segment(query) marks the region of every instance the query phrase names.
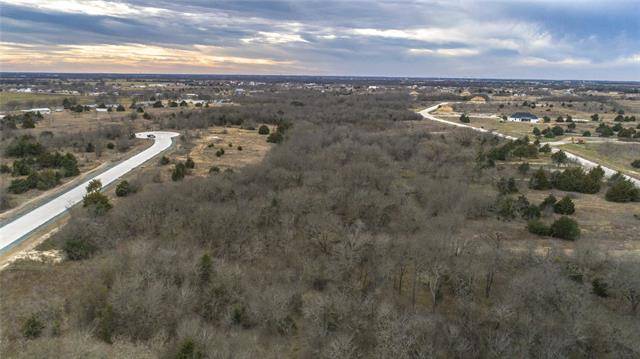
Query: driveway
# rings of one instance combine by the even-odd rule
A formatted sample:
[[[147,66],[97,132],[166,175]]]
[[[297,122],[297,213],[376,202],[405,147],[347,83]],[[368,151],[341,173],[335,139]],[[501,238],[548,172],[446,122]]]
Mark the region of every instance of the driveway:
[[[32,232],[54,219],[82,200],[86,192],[86,187],[90,181],[96,179],[100,180],[103,186],[107,186],[132,170],[169,148],[172,144],[172,138],[178,136],[178,133],[172,132],[153,131],[137,133],[137,138],[154,140],[154,144],[144,151],[118,164],[104,172],[88,179],[75,187],[55,198],[12,221],[0,228],[0,253],[23,240]]]

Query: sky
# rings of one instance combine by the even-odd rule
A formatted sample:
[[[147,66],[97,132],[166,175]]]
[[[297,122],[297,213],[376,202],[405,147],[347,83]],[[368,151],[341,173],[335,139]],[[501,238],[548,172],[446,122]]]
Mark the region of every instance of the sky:
[[[126,0],[0,0],[0,71],[214,74],[330,75],[558,79],[611,80],[640,81],[640,0],[609,1],[360,1],[300,0],[296,1]]]

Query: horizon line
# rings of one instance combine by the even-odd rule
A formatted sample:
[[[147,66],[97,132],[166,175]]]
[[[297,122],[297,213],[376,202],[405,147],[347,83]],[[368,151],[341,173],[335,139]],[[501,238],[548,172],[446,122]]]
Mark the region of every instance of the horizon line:
[[[42,71],[0,71],[0,78],[5,74],[36,74],[59,75],[109,75],[132,76],[190,76],[235,77],[256,77],[260,76],[265,77],[307,77],[330,78],[354,78],[401,79],[424,80],[460,80],[471,81],[475,80],[526,81],[581,82],[627,83],[640,85],[640,80],[607,80],[585,79],[567,79],[523,78],[493,77],[462,77],[414,76],[402,76],[394,75],[390,76],[382,75],[323,75],[301,74],[218,74],[212,73],[208,74],[192,73],[139,73],[117,72],[64,72]]]

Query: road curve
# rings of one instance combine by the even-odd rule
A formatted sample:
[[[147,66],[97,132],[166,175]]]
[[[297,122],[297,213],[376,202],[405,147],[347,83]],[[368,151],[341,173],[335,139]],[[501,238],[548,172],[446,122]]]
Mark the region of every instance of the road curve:
[[[74,205],[81,201],[86,192],[86,186],[91,180],[99,179],[104,187],[106,186],[145,162],[167,149],[172,145],[172,138],[180,135],[174,132],[150,131],[135,134],[137,138],[146,139],[154,139],[154,144],[142,152],[116,165],[108,170],[89,179],[57,197],[8,223],[0,228],[0,253],[13,245],[19,242],[32,232],[64,212]]]
[[[440,119],[430,114],[439,107],[449,103],[445,102],[425,109],[419,112],[420,115],[430,120],[454,126],[468,128],[475,131],[492,134],[499,137],[511,140],[515,140],[518,138],[515,137],[480,128],[475,127],[461,123]],[[617,171],[598,163],[589,160],[564,150],[568,158],[575,161],[584,167],[588,169],[599,166],[603,169],[607,177],[614,175]],[[626,175],[622,175],[638,186],[640,186],[640,180]],[[558,152],[560,149],[552,147],[552,152]],[[553,143],[548,143],[552,146],[555,144]]]

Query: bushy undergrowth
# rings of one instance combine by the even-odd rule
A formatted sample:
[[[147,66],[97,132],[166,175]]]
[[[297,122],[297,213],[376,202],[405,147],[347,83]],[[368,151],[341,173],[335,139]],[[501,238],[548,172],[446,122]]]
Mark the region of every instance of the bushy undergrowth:
[[[465,227],[473,221],[487,217],[494,203],[493,169],[479,170],[476,164],[477,153],[490,150],[493,140],[458,129],[439,137],[398,125],[398,120],[413,120],[403,101],[376,96],[323,98],[313,102],[303,96],[294,107],[290,97],[265,99],[264,106],[251,104],[260,122],[276,115],[290,117],[291,125],[279,146],[275,146],[262,163],[234,172],[148,185],[135,195],[124,198],[102,217],[78,215],[53,239],[55,243],[70,243],[87,275],[76,274],[79,289],[67,298],[62,309],[68,324],[62,336],[33,339],[24,355],[35,357],[74,346],[77,353],[117,351],[138,357],[404,357],[479,357],[628,356],[638,349],[638,323],[614,314],[620,325],[608,318],[607,325],[596,325],[605,313],[613,313],[590,295],[590,288],[570,279],[561,262],[507,253],[502,244],[504,234],[468,232]],[[520,209],[530,206],[524,197],[512,204]],[[19,336],[19,330],[6,330],[4,336]]]

